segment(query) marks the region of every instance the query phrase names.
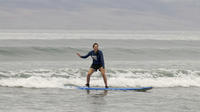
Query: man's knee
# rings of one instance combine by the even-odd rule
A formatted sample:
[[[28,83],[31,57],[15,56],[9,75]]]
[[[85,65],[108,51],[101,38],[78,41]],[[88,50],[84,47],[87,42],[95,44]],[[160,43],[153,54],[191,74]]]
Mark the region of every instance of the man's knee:
[[[105,73],[105,72],[101,72],[101,73],[104,77]]]
[[[88,76],[91,76],[92,74],[93,73],[88,73]]]

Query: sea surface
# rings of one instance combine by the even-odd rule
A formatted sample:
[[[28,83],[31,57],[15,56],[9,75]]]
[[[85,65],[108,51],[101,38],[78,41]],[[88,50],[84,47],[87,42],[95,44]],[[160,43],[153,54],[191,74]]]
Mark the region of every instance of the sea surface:
[[[105,30],[101,31],[91,30],[28,30],[19,29],[21,30],[0,30],[0,112],[75,112],[79,111],[86,112],[108,112],[112,111],[119,112],[182,112],[198,112],[200,109],[200,37],[200,31],[117,31]],[[83,59],[79,58],[76,54],[86,55],[91,50],[94,42],[99,43],[99,49],[103,51],[107,78],[109,87],[153,87],[153,89],[146,92],[128,91],[88,91],[75,89],[78,86],[85,86],[86,80],[87,72],[92,62],[92,58]],[[104,87],[103,78],[98,70],[91,77],[90,85],[93,87]]]

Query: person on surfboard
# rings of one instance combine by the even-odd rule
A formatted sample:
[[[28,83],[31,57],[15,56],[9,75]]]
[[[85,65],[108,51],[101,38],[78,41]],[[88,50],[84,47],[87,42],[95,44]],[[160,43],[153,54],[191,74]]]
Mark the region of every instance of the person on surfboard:
[[[105,85],[105,88],[108,88],[107,82],[107,78],[105,73],[105,69],[104,60],[103,53],[102,51],[98,49],[98,45],[99,47],[98,43],[94,43],[93,46],[93,50],[88,53],[87,55],[83,56],[81,56],[78,52],[77,55],[81,58],[88,58],[86,57],[91,56],[93,60],[93,61],[92,65],[91,65],[87,75],[87,81],[86,86],[89,87],[90,77],[93,73],[95,71],[99,70],[101,73],[103,77]]]

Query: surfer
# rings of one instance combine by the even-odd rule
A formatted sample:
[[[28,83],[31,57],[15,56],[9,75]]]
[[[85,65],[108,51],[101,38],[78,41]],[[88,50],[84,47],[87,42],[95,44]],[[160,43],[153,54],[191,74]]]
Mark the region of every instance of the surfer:
[[[86,86],[89,87],[90,77],[93,73],[95,71],[99,70],[101,73],[103,77],[105,85],[105,88],[108,88],[107,82],[107,78],[105,73],[105,69],[104,60],[103,53],[102,51],[98,49],[98,45],[99,47],[98,43],[94,43],[93,46],[93,50],[88,53],[87,55],[83,56],[81,56],[78,52],[77,55],[81,58],[88,58],[86,57],[91,56],[93,60],[93,61],[92,65],[91,65],[87,75],[87,81]]]

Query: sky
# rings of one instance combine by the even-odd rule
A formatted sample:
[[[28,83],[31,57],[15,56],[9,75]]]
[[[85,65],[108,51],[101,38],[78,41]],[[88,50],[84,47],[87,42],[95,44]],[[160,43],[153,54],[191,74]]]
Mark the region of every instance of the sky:
[[[0,0],[0,29],[59,29],[82,30],[196,30],[200,30],[200,0]]]

